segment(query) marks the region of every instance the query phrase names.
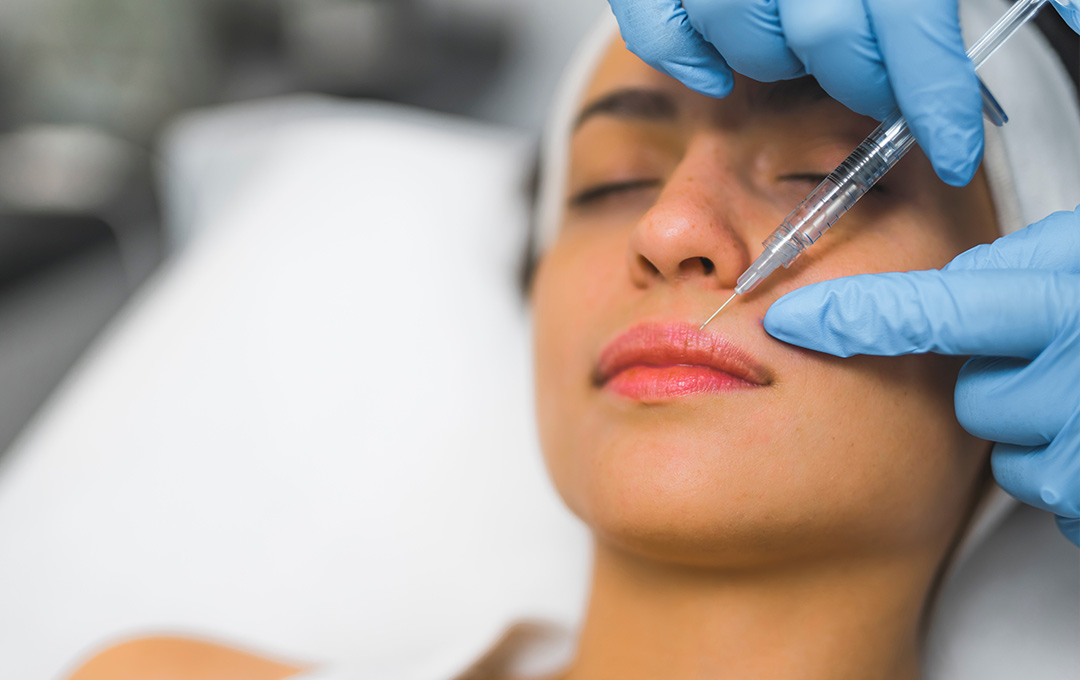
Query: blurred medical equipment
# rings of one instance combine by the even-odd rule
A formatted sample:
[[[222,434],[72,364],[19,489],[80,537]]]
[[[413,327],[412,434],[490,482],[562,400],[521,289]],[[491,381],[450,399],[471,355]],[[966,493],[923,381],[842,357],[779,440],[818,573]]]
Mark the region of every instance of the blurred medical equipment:
[[[802,201],[764,242],[765,250],[738,279],[732,296],[701,325],[702,329],[717,316],[736,296],[748,293],[781,266],[787,268],[863,197],[907,152],[915,144],[915,138],[902,113],[896,110]],[[1048,0],[1019,0],[966,52],[977,69],[1022,26],[1035,16]],[[1005,120],[1000,108],[983,85],[984,102],[991,122],[1000,126]]]

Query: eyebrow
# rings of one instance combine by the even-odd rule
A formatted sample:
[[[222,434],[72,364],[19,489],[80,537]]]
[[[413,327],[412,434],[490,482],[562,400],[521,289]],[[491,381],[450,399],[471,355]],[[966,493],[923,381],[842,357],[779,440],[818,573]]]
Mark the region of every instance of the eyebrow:
[[[676,97],[664,91],[644,88],[624,88],[607,94],[588,104],[578,115],[573,127],[574,132],[589,120],[600,115],[607,115],[622,119],[638,120],[648,122],[676,122],[679,116],[679,107]],[[764,111],[782,113],[831,98],[811,75],[800,78],[770,83],[761,88],[754,88],[749,98],[750,107]]]
[[[678,117],[679,111],[675,98],[667,93],[657,90],[634,88],[627,88],[614,91],[589,104],[580,112],[574,125],[575,131],[591,118],[601,115],[609,115],[617,118],[656,122],[674,122]]]

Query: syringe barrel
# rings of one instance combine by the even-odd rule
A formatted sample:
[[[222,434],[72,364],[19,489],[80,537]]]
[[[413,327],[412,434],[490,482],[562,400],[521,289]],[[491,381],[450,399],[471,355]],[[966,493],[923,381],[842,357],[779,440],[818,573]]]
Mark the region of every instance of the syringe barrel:
[[[779,266],[787,267],[834,224],[902,158],[914,143],[914,136],[898,111],[887,119],[868,137],[799,204],[763,243],[766,249],[739,281],[743,292],[748,292]]]
[[[914,138],[906,122],[897,112],[888,118],[847,157],[785,220],[798,236],[798,240],[807,246],[815,242],[888,172],[906,153],[914,143]]]

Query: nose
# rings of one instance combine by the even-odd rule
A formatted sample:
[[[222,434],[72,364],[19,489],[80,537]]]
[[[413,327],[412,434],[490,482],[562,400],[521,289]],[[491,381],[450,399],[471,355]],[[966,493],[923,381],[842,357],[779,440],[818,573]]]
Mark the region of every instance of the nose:
[[[635,286],[645,288],[658,283],[695,283],[710,289],[733,289],[739,276],[750,264],[749,250],[738,222],[744,211],[740,207],[740,183],[734,173],[724,168],[723,156],[714,149],[701,153],[690,149],[666,182],[656,202],[635,226],[630,238],[628,252],[630,276]]]

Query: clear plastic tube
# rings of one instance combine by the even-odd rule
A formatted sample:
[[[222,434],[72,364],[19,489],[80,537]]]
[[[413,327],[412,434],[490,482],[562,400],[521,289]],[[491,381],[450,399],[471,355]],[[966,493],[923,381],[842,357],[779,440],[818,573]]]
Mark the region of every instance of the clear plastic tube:
[[[809,196],[800,203],[764,242],[765,250],[738,279],[735,294],[746,294],[781,266],[787,267],[846,213],[885,174],[904,156],[914,143],[914,137],[900,111],[895,111],[834,170]],[[1018,0],[967,52],[977,69],[1019,28],[1037,14],[1047,0]]]
[[[1022,26],[1035,16],[1048,0],[1017,0],[1007,12],[968,50],[967,54],[977,69]]]

